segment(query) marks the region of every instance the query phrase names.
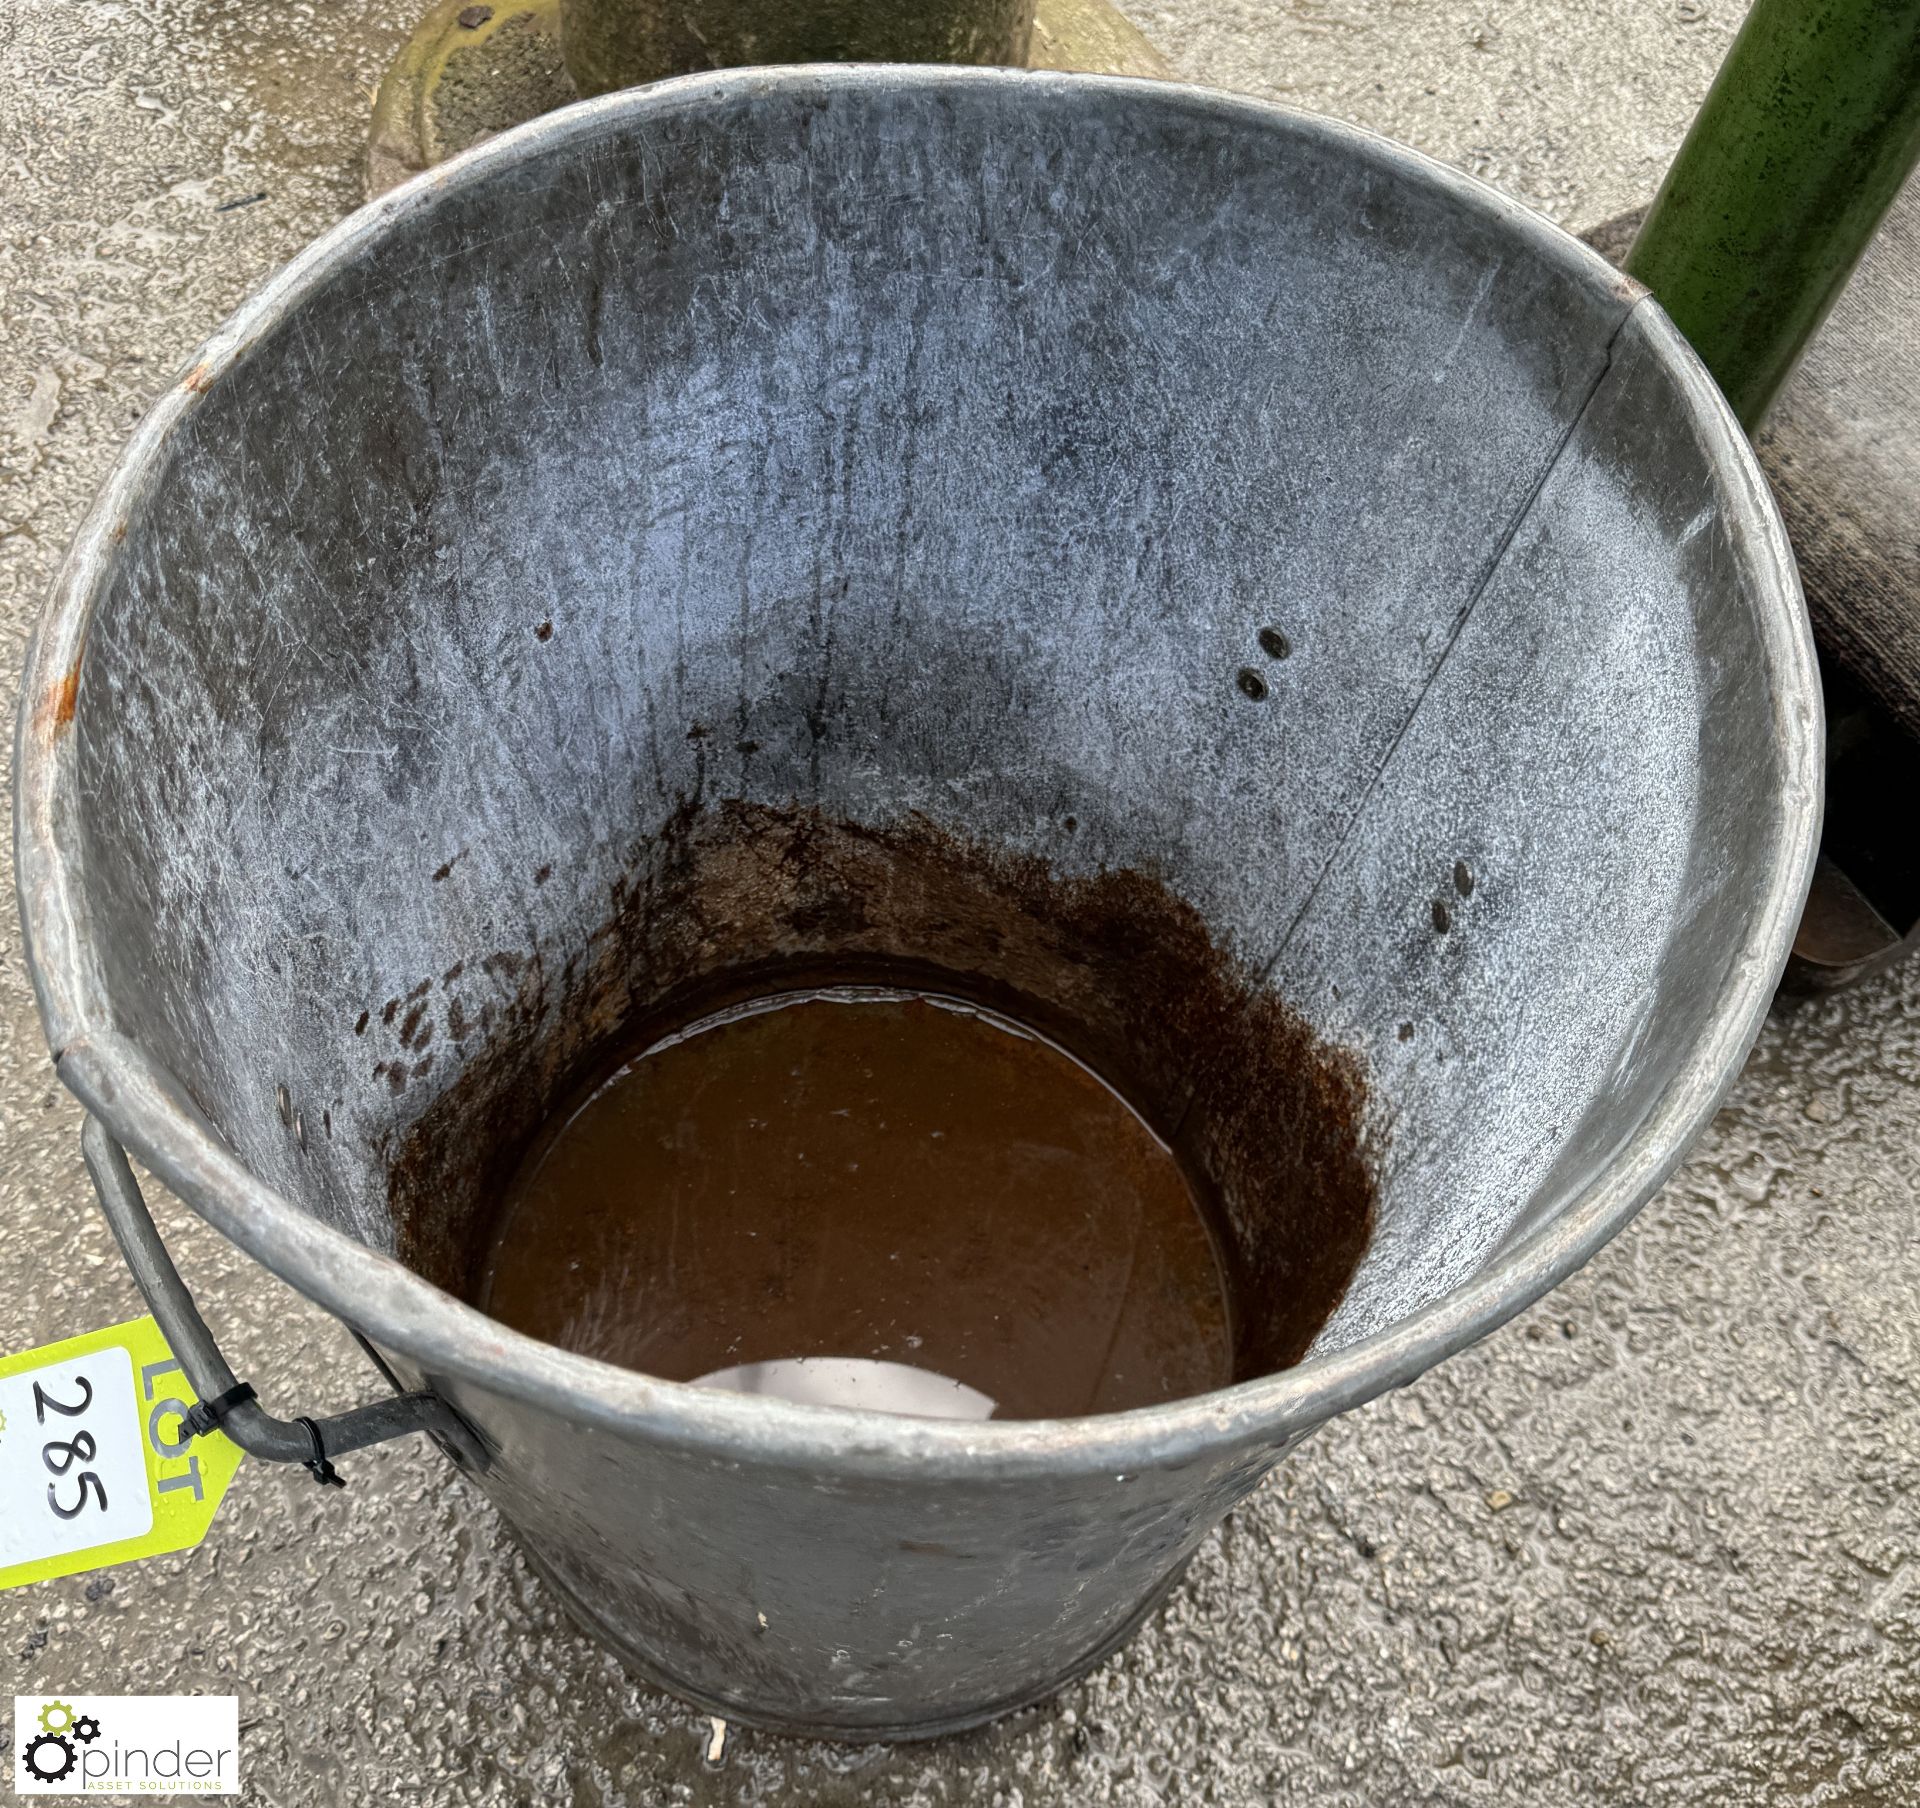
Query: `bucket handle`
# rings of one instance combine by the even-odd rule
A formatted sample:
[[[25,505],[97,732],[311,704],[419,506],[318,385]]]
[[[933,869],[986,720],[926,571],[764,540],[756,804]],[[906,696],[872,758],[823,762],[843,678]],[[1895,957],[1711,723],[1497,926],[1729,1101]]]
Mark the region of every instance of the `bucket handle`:
[[[277,1419],[256,1402],[251,1384],[240,1382],[219,1348],[166,1249],[121,1145],[97,1118],[88,1113],[82,1131],[82,1153],[104,1213],[141,1294],[200,1402],[185,1414],[186,1434],[197,1437],[218,1428],[248,1453],[267,1461],[300,1463],[323,1485],[345,1486],[330,1461],[331,1457],[415,1432],[426,1432],[458,1467],[484,1468],[487,1456],[479,1438],[452,1405],[430,1391],[405,1392],[384,1359],[357,1329],[353,1334],[396,1391],[396,1395],[323,1418]]]

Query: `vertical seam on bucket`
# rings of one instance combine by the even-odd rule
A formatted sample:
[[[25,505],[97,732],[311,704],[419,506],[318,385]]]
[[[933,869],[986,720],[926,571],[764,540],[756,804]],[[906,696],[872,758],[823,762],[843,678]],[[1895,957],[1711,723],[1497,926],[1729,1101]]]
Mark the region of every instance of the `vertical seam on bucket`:
[[[1505,563],[1512,545],[1534,512],[1612,371],[1621,336],[1644,302],[1644,296],[1627,307],[1605,345],[1601,363],[1550,456],[1505,529],[1458,615],[1439,653],[1371,775],[1357,797],[1350,818],[1341,831],[1270,956],[1260,966],[1263,984],[1284,956],[1331,872],[1357,833],[1372,798],[1449,661],[1470,619]]]

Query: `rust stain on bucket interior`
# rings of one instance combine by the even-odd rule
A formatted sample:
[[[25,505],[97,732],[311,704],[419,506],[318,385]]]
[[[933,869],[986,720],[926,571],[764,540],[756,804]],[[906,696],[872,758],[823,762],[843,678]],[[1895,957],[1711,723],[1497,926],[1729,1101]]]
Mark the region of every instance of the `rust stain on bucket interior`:
[[[606,921],[585,949],[501,948],[462,968],[473,988],[441,983],[395,1010],[404,1047],[382,1062],[390,1084],[403,1088],[437,1030],[461,1048],[466,1066],[394,1151],[393,1200],[403,1260],[463,1297],[487,1302],[520,1328],[675,1379],[693,1380],[691,1349],[744,1361],[735,1325],[685,1337],[679,1369],[639,1323],[624,1322],[607,1264],[629,1272],[634,1313],[670,1311],[666,1243],[644,1223],[609,1227],[610,1192],[597,1194],[589,1233],[548,1222],[548,1234],[585,1234],[597,1266],[535,1275],[527,1266],[541,1227],[514,1228],[510,1205],[560,1130],[632,1056],[719,1012],[815,987],[888,987],[966,1001],[1033,1031],[1098,1075],[1162,1145],[1217,1256],[1212,1307],[1177,1212],[1156,1210],[1143,1259],[1189,1266],[1191,1282],[1174,1308],[1193,1335],[1156,1380],[1020,1391],[1005,1412],[1051,1416],[1195,1393],[1297,1362],[1339,1301],[1369,1237],[1375,1188],[1360,1129],[1366,1094],[1358,1060],[1326,1044],[1210,939],[1198,914],[1151,874],[1131,870],[1063,877],[1039,859],[971,844],[919,818],[879,828],[828,819],[812,809],[732,803],[681,813],[613,891]],[[1021,1274],[948,1276],[948,1300],[992,1315],[996,1285],[1020,1296],[1035,1315],[1118,1310],[1084,1275],[1051,1291],[1030,1270],[1042,1256],[1025,1243],[1008,1251]],[[1140,1193],[1160,1183],[1142,1167],[1116,1197],[1106,1254],[1135,1235]],[[725,1289],[709,1274],[689,1278],[673,1309],[725,1312]],[[911,1348],[876,1332],[870,1348],[795,1349],[786,1353],[911,1359]],[[734,1248],[760,1233],[805,1241],[794,1222],[734,1220]],[[1205,1358],[1208,1312],[1218,1314],[1219,1360]],[[732,1181],[778,1191],[778,1181],[744,1167]],[[678,1206],[654,1197],[630,1209],[671,1218]],[[1007,1386],[1007,1365],[959,1381]],[[758,1285],[792,1288],[758,1257]],[[707,1250],[728,1247],[728,1233],[708,1222]],[[822,1305],[823,1325],[859,1321]],[[520,1279],[499,1288],[501,1253]],[[1009,1207],[982,1200],[983,1219]],[[1026,1086],[1052,1083],[1031,1068]]]

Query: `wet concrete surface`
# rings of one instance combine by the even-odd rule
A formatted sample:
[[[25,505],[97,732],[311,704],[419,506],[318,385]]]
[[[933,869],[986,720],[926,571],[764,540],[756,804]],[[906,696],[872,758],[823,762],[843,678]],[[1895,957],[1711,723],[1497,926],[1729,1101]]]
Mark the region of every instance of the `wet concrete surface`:
[[[250,1464],[201,1549],[0,1597],[0,1692],[238,1691],[250,1798],[265,1803],[899,1804],[1817,1804],[1891,1808],[1920,1798],[1920,1246],[1920,967],[1773,1022],[1731,1101],[1681,1176],[1583,1274],[1476,1350],[1310,1440],[1201,1552],[1184,1583],[1134,1645],[1052,1704],[938,1746],[842,1749],[734,1732],[713,1764],[706,1720],[637,1684],[568,1627],[480,1500],[422,1446],[388,1446],[345,1462],[346,1494]],[[410,9],[368,0],[7,1],[0,9],[0,681],[9,696],[51,568],[121,441],[172,370],[254,282],[355,202],[365,109]],[[1574,225],[1618,212],[1652,186],[1738,18],[1727,4],[1403,7],[1388,0],[1166,0],[1133,12],[1185,73],[1357,118],[1467,165]],[[0,1348],[14,1350],[135,1314],[139,1305],[85,1186],[73,1106],[52,1082],[11,924],[0,938]],[[344,1334],[167,1200],[159,1220],[238,1366],[279,1411],[329,1410],[376,1386]]]

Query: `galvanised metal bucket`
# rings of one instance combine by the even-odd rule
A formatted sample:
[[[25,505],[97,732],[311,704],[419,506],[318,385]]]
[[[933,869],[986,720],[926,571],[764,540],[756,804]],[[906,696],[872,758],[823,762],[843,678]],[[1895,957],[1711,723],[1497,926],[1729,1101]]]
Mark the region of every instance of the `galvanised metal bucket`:
[[[1211,1527],[1306,1432],[1474,1341],[1585,1261],[1668,1175],[1739,1067],[1784,958],[1816,844],[1820,707],[1790,554],[1754,461],[1719,397],[1657,306],[1575,242],[1469,180],[1351,128],[1177,85],[983,71],[811,68],[696,77],[570,109],[494,142],[358,213],[273,280],[205,349],[140,430],[70,556],[34,649],[19,721],[21,903],[47,1032],[116,1227],[203,1396],[232,1383],[137,1201],[122,1144],[256,1258],[363,1333],[410,1395],[312,1426],[233,1400],[209,1409],[256,1450],[315,1463],[401,1427],[435,1429],[589,1627],[645,1674],[722,1715],[855,1737],[936,1734],[1040,1698],[1127,1637]],[[435,1285],[458,1267],[483,1150],[523,1133],[619,1024],[780,959],[909,953],[1047,998],[1157,1096],[1225,1191],[1232,1253],[1257,1302],[1297,1280],[1334,1167],[1315,1137],[1344,1113],[1370,1189],[1367,1255],[1306,1361],[1167,1407],[1081,1421],[967,1424],[806,1407],[659,1382],[528,1340]]]

